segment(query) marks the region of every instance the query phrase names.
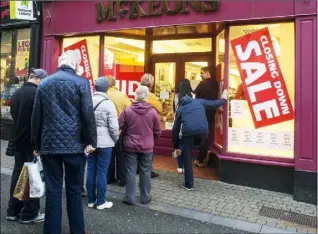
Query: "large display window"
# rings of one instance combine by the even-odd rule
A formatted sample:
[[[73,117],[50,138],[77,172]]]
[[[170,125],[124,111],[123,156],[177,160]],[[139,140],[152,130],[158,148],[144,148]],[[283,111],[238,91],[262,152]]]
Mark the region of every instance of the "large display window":
[[[266,24],[235,26],[230,27],[229,39],[230,41],[228,82],[230,93],[228,115],[228,143],[227,152],[236,153],[247,155],[255,155],[273,157],[294,158],[294,104],[295,96],[294,92],[295,88],[295,54],[294,23],[277,23],[275,24]]]
[[[140,80],[144,72],[144,64],[145,42],[142,40],[129,39],[123,38],[106,36],[104,40],[104,60],[103,75],[110,75],[116,77],[116,85],[119,90],[125,93],[132,99],[134,98],[135,91],[140,83]]]
[[[25,29],[11,30],[5,30],[1,31],[1,116],[10,111],[10,102],[12,94],[16,91],[16,89],[22,86],[27,79],[29,66],[30,44],[30,28]]]

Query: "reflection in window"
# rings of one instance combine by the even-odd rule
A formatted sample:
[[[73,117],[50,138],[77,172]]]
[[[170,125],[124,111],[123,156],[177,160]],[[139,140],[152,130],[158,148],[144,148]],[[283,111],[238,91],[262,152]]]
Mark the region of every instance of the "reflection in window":
[[[82,41],[82,43],[86,43],[89,57],[93,80],[95,80],[98,78],[99,70],[99,51],[100,45],[99,40],[99,36],[89,36],[87,37],[79,37],[63,38],[63,50],[68,47],[73,46],[78,43]],[[82,72],[84,71],[79,71]]]
[[[171,129],[172,127],[174,116],[173,106],[174,94],[175,81],[176,69],[176,63],[156,63],[155,66],[155,93],[161,103],[163,108],[163,113],[159,116],[162,121],[164,125],[163,127],[167,129]]]
[[[117,88],[128,95],[130,98],[134,98],[134,94],[136,89],[140,83],[140,79],[144,72],[144,58],[145,42],[142,40],[137,40],[121,38],[105,36],[104,53],[104,75],[111,75],[115,77],[117,82]]]
[[[254,154],[277,157],[294,158],[294,120],[287,121],[257,129],[254,126],[252,116],[246,98],[239,73],[236,64],[232,48],[230,48],[229,85],[230,95],[228,141],[228,151],[238,153],[256,155]],[[295,49],[294,32],[294,23],[282,23],[280,24],[257,25],[235,26],[230,28],[230,40],[232,40],[263,28],[268,27],[272,40],[275,53],[278,59],[278,61],[293,107],[294,105],[294,76],[295,78],[294,69]]]
[[[153,41],[153,45],[152,50],[153,54],[158,54],[175,53],[179,53],[200,52],[207,52],[211,51],[212,47],[211,42],[212,44],[212,38],[195,38],[197,39],[193,39],[171,40],[161,40]]]

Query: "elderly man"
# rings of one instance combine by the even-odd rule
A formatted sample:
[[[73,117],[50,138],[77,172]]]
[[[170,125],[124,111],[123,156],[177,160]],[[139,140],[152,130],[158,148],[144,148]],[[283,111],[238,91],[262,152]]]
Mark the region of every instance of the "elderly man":
[[[89,81],[81,76],[75,75],[81,60],[79,51],[73,51],[69,50],[60,56],[58,62],[58,71],[49,77],[40,85],[36,94],[35,103],[32,118],[32,135],[35,148],[35,154],[41,154],[43,161],[47,192],[46,197],[46,207],[44,227],[44,233],[61,233],[62,207],[62,194],[63,178],[65,178],[67,205],[67,209],[71,233],[76,233],[80,234],[84,233],[84,219],[81,195],[81,190],[84,176],[85,156],[94,151],[97,144],[97,133],[91,93]],[[65,171],[65,177],[62,172]]]
[[[15,159],[15,163],[12,175],[11,182],[9,206],[6,219],[9,221],[15,221],[20,215],[20,222],[24,224],[35,222],[40,222],[44,221],[44,215],[39,213],[40,205],[39,199],[31,199],[22,202],[13,197],[14,190],[23,166],[25,162],[31,162],[33,159],[33,148],[31,144],[31,117],[37,88],[41,81],[48,75],[47,72],[42,69],[32,69],[28,81],[19,89],[13,94],[11,101],[11,106],[10,110],[13,120],[13,128],[12,141],[15,145],[15,150],[14,155]]]

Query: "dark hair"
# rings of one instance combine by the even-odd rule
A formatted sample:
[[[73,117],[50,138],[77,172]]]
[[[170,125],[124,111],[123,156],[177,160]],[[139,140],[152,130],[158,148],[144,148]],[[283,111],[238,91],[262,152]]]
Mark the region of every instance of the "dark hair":
[[[201,71],[205,72],[209,72],[212,76],[212,69],[209,65],[209,67],[203,67],[202,66]]]
[[[192,93],[191,95],[192,90],[190,82],[188,79],[185,79],[180,82],[179,90],[178,94],[179,92],[179,100],[185,96],[189,96],[192,97]]]

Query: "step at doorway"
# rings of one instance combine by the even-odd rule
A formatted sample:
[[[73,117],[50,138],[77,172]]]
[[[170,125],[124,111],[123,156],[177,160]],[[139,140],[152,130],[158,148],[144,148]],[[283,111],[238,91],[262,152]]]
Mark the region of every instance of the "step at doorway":
[[[160,171],[170,172],[178,174],[177,173],[177,163],[176,159],[175,159],[170,156],[159,155],[155,155],[154,158],[153,162],[153,166],[154,170],[159,171],[160,175]],[[205,167],[207,168],[199,168],[193,164],[194,177],[204,179],[215,180],[219,180],[216,170],[213,168]]]

